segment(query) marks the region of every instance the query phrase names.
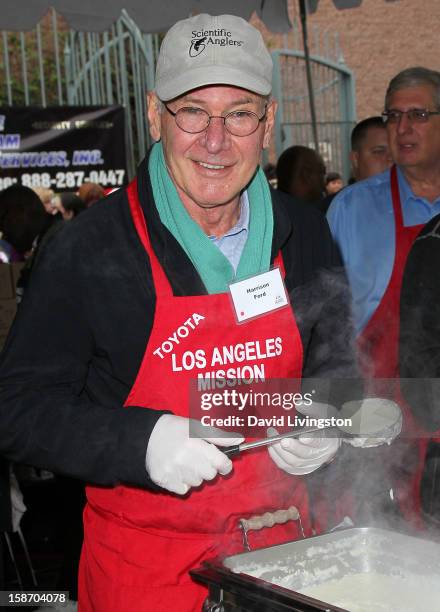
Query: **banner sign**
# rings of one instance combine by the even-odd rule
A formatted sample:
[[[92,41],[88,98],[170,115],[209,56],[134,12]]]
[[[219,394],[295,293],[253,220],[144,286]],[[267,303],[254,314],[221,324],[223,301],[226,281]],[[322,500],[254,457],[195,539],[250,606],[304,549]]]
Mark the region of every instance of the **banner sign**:
[[[121,106],[68,106],[43,108],[39,107],[0,107],[0,190],[16,183],[31,187],[47,187],[57,192],[76,191],[85,182],[97,183],[106,188],[118,187],[128,182],[125,151],[124,110]]]

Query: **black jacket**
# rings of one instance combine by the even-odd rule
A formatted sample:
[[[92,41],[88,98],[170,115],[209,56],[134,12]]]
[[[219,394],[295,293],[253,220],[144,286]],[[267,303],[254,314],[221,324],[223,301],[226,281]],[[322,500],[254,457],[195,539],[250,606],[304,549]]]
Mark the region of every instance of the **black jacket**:
[[[400,371],[402,392],[419,424],[427,431],[433,431],[440,428],[440,319],[439,315],[440,291],[439,271],[440,267],[440,215],[436,215],[423,229],[414,243],[409,254],[403,276],[400,306]]]
[[[26,463],[102,485],[125,483],[143,487],[152,486],[145,469],[145,453],[151,431],[163,412],[136,408],[121,409],[133,384],[148,342],[155,308],[155,295],[149,260],[135,231],[124,190],[119,190],[97,204],[61,229],[45,247],[36,266],[0,360],[0,452],[15,462]],[[353,362],[347,338],[350,332],[346,286],[339,273],[329,273],[340,262],[325,219],[313,208],[300,205],[279,193],[273,192],[274,230],[272,257],[282,248],[286,270],[286,283],[292,298],[305,350],[305,375],[322,376],[349,370]],[[153,247],[177,295],[193,295],[207,293],[200,278],[178,243],[160,221],[154,202],[145,160],[138,170],[138,188]],[[334,331],[337,322],[343,325],[342,336]]]

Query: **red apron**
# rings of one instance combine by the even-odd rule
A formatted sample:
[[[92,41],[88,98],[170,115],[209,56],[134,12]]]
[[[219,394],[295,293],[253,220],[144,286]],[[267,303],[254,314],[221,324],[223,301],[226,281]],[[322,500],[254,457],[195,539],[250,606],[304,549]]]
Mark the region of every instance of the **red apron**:
[[[402,436],[389,447],[381,447],[385,462],[388,452],[399,452],[405,461],[405,448],[407,452],[407,461],[413,466],[405,465],[406,469],[411,470],[411,476],[399,477],[399,473],[395,473],[394,491],[404,517],[417,527],[421,526],[419,519],[420,502],[419,493],[422,461],[426,450],[426,439],[414,440],[419,430],[416,425],[409,408],[404,401],[400,393],[398,380],[399,374],[400,297],[402,280],[408,254],[423,224],[408,227],[404,227],[396,167],[392,166],[390,174],[392,199],[395,224],[395,255],[392,273],[386,290],[378,306],[358,340],[359,355],[362,369],[367,379],[396,379],[395,388],[379,383],[376,389],[378,395],[391,397],[397,401],[403,410],[403,427]]]
[[[188,572],[207,558],[243,550],[241,533],[238,527],[238,518],[296,505],[301,513],[306,533],[310,533],[307,493],[303,480],[286,474],[275,466],[265,448],[242,454],[235,459],[233,472],[226,477],[218,477],[183,496],[122,486],[111,488],[86,487],[88,502],[84,515],[84,544],[81,558],[79,584],[79,612],[106,612],[128,610],[139,612],[168,612],[177,606],[180,612],[199,611],[208,591],[191,580]],[[157,300],[153,327],[142,363],[125,405],[150,407],[188,416],[189,383],[203,370],[179,368],[175,364],[190,363],[189,355],[209,355],[213,348],[257,341],[264,346],[267,339],[278,338],[282,349],[279,355],[262,358],[265,378],[301,378],[303,356],[302,343],[292,310],[284,308],[240,325],[236,324],[228,294],[176,297],[152,249],[134,181],[127,190],[132,216],[139,236],[150,258]],[[300,534],[298,523],[292,522],[249,534],[251,547],[258,547],[298,538]],[[170,344],[164,344],[188,320],[186,337],[179,336],[169,353]],[[255,361],[244,360],[234,366],[255,365]],[[194,323],[194,314],[198,315],[198,325]],[[282,265],[280,254],[276,260]]]

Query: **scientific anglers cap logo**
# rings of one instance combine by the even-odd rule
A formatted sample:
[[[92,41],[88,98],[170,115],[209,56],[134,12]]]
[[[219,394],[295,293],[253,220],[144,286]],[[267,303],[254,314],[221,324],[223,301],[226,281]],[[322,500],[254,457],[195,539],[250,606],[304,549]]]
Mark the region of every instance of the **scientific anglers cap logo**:
[[[218,45],[222,47],[229,46],[242,46],[243,42],[242,40],[233,40],[231,31],[221,28],[221,29],[192,31],[192,37],[189,52],[190,57],[195,57],[201,54],[208,45]]]
[[[207,46],[203,43],[206,41],[207,37],[203,37],[201,38],[192,40],[189,52],[190,57],[195,57],[201,53],[205,48]]]

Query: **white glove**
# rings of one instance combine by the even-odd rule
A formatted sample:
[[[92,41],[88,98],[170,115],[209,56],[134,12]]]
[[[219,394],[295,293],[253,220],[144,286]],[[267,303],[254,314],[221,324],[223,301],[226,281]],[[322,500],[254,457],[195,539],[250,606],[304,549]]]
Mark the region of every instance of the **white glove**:
[[[305,475],[314,471],[323,465],[330,462],[334,457],[339,448],[341,441],[333,429],[326,438],[325,434],[325,430],[316,432],[297,438],[286,438],[268,447],[268,451],[270,456],[277,466],[288,473],[296,475]],[[333,415],[335,410],[332,406],[315,402],[309,407],[298,407],[297,410],[303,414],[311,417],[324,418]],[[277,431],[271,428],[268,432],[269,436],[277,435]]]
[[[27,509],[23,501],[23,496],[21,491],[17,480],[15,474],[11,471],[10,478],[10,489],[11,501],[12,523],[12,531],[17,532],[19,528],[22,517]]]
[[[227,475],[232,469],[232,461],[214,445],[231,446],[243,442],[243,436],[237,436],[229,439],[226,432],[212,427],[208,428],[203,426],[197,421],[178,416],[166,414],[160,417],[153,430],[148,443],[146,458],[146,468],[152,481],[171,492],[183,495],[192,487],[197,487],[205,480],[213,480],[218,474]],[[190,437],[190,425],[192,435],[201,437]]]

